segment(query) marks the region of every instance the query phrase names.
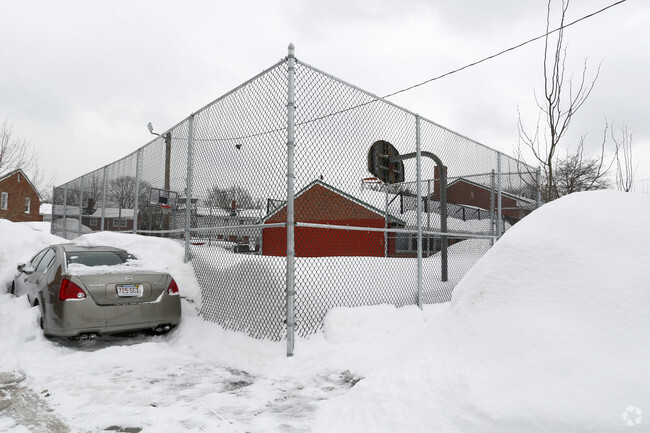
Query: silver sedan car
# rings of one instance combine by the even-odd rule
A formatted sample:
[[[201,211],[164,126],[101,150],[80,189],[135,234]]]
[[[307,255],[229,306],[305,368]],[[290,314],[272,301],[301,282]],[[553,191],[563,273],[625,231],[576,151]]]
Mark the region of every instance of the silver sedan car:
[[[102,246],[79,246],[71,244],[59,244],[43,249],[27,263],[18,265],[18,271],[9,290],[17,296],[26,295],[31,305],[39,308],[39,323],[46,336],[71,337],[80,339],[93,338],[97,335],[146,330],[162,333],[167,332],[180,322],[181,312],[179,289],[173,278],[166,272],[152,271],[140,266],[134,256],[121,249]]]

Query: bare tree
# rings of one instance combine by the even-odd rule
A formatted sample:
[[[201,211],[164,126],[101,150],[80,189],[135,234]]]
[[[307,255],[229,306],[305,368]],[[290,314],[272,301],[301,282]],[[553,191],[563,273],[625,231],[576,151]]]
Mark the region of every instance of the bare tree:
[[[541,100],[535,94],[535,100],[540,112],[535,129],[529,132],[525,127],[521,115],[518,109],[518,128],[519,132],[517,154],[519,160],[524,161],[524,151],[532,154],[542,170],[541,182],[539,182],[535,173],[526,168],[527,175],[523,176],[525,182],[539,190],[545,202],[558,198],[564,188],[558,188],[556,174],[558,164],[564,160],[563,170],[573,168],[584,168],[584,164],[592,158],[583,159],[584,137],[580,140],[578,151],[567,159],[557,159],[560,143],[568,130],[573,117],[586,101],[594,87],[600,71],[600,64],[593,79],[589,80],[587,76],[588,69],[586,59],[579,80],[574,80],[572,75],[567,77],[565,67],[567,55],[567,47],[564,40],[564,30],[565,18],[569,5],[569,0],[562,0],[559,30],[552,32],[551,25],[552,6],[553,0],[549,0],[547,6],[547,17],[543,64],[544,94]],[[602,163],[595,166],[602,168]]]
[[[44,178],[39,169],[37,156],[31,148],[26,140],[15,137],[12,125],[5,119],[0,126],[0,175],[4,173],[20,169],[27,173],[34,187],[40,192],[50,188],[52,184],[52,179],[45,183]]]
[[[636,171],[636,167],[633,162],[632,149],[632,143],[633,135],[626,125],[622,125],[620,129],[621,134],[620,137],[616,137],[612,129],[612,139],[616,145],[615,159],[616,163],[616,183],[618,190],[628,192],[633,188]]]
[[[148,206],[148,192],[150,188],[150,184],[144,181],[140,181],[137,196],[135,190],[137,181],[134,176],[123,175],[110,181],[107,190],[108,200],[114,203],[118,208],[118,219],[122,221],[122,211],[125,209],[134,209],[137,200],[140,218],[144,220],[147,219],[152,211]]]
[[[247,190],[238,186],[233,186],[229,188],[223,189],[215,185],[209,192],[205,201],[207,206],[228,209],[230,209],[233,201],[235,202],[237,208],[253,208],[256,204],[255,200]]]
[[[579,145],[575,153],[567,152],[565,158],[557,158],[555,162],[555,175],[553,195],[558,197],[576,192],[602,189],[606,189],[611,186],[610,181],[607,175],[613,163],[614,159],[607,160],[604,154],[605,150],[605,139],[607,128],[606,126],[600,155],[588,157],[584,155],[584,137],[581,137]]]

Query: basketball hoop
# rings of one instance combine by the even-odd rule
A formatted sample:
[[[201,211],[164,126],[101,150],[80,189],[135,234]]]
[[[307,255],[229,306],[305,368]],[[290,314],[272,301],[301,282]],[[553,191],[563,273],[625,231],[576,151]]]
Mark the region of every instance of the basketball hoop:
[[[378,190],[382,188],[383,184],[383,182],[379,179],[375,177],[371,177],[367,178],[363,178],[361,181],[361,190],[367,189],[374,190]]]
[[[172,207],[168,205],[160,204],[160,207],[163,215],[167,215],[171,214],[172,208]]]

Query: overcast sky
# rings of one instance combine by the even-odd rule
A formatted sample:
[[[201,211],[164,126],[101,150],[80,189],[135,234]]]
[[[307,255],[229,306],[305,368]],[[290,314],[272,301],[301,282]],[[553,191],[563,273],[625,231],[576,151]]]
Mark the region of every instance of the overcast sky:
[[[385,95],[481,59],[545,32],[546,0],[408,0],[250,1],[88,0],[0,0],[0,117],[13,125],[15,136],[29,140],[39,156],[41,169],[58,185],[110,163],[136,150],[152,139],[145,125],[150,121],[162,132],[213,100],[285,57],[289,42],[295,45],[297,58],[374,94]],[[638,166],[637,179],[650,179],[650,73],[650,1],[630,0],[568,29],[564,38],[569,42],[567,69],[579,76],[586,58],[590,77],[602,61],[600,74],[593,93],[574,120],[564,145],[574,145],[578,136],[586,133],[588,150],[594,153],[600,145],[605,118],[618,129],[624,123],[633,133],[634,159]],[[533,92],[543,90],[542,69],[543,41],[538,41],[472,68],[396,96],[390,100],[422,116],[505,153],[512,154],[517,140],[517,106],[531,127],[537,117]],[[615,2],[611,0],[572,0],[567,21],[572,21]]]

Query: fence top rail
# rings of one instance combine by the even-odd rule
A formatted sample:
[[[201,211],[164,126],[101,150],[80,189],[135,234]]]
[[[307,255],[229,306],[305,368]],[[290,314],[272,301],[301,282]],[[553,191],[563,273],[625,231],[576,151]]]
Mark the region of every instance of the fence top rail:
[[[382,102],[415,117],[420,117],[421,120],[484,148],[491,151],[512,159],[525,166],[528,166],[523,161],[519,161],[499,151],[455,131],[417,114],[382,97],[363,89],[296,58],[296,63],[331,79],[339,82],[357,91],[366,95],[373,100],[338,111],[340,112],[347,111],[377,102]],[[95,170],[96,171],[109,167],[135,155],[141,150],[151,145],[155,142],[161,139],[161,137],[179,127],[191,117],[201,113],[210,107],[245,87],[274,69],[287,62],[288,57],[284,57],[273,65],[265,69],[248,80],[205,105],[163,132],[158,136],[152,139],[142,146],[121,158]],[[338,112],[334,112],[317,118],[311,119],[301,122],[301,124],[307,123],[338,114]],[[87,175],[88,173],[62,184],[63,185],[77,181]],[[536,169],[529,167],[533,171]]]

